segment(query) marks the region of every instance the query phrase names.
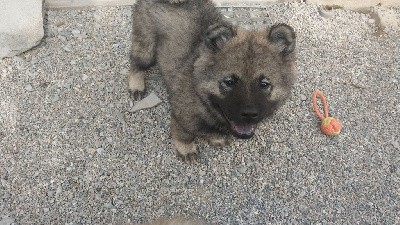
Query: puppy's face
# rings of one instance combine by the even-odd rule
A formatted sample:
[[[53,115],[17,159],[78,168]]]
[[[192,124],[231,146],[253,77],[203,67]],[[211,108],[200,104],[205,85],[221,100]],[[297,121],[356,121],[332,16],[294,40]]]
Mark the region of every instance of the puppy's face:
[[[213,51],[207,57],[207,65],[204,71],[206,78],[198,83],[203,96],[220,116],[228,125],[231,129],[234,135],[240,138],[248,138],[252,137],[256,129],[258,123],[266,117],[271,116],[274,112],[284,101],[288,96],[295,79],[294,70],[294,55],[295,36],[292,28],[286,25],[277,25],[266,31],[232,31],[231,36],[227,35],[219,40],[213,40],[217,43],[208,47]]]

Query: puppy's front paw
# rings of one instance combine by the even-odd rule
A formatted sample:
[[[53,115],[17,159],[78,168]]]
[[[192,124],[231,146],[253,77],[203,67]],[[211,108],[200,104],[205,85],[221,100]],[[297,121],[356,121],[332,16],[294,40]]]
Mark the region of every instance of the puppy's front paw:
[[[128,90],[130,94],[130,97],[135,101],[140,100],[144,97],[145,91],[144,77],[142,72],[138,72],[130,71],[130,73],[128,77]]]
[[[208,138],[209,144],[212,145],[219,147],[223,147],[228,146],[231,144],[231,140],[227,137],[218,135],[213,135]]]
[[[192,163],[192,162],[196,162],[199,157],[199,156],[198,152],[186,154],[187,155],[183,155],[177,152],[176,151],[177,157],[179,157],[182,161]]]
[[[197,160],[198,158],[198,151],[194,143],[193,142],[189,143],[185,143],[177,140],[173,140],[174,146],[174,150],[176,155],[184,161],[187,162],[193,162]]]
[[[138,101],[144,98],[145,93],[144,91],[130,90],[129,89],[129,94],[130,98],[134,101]]]

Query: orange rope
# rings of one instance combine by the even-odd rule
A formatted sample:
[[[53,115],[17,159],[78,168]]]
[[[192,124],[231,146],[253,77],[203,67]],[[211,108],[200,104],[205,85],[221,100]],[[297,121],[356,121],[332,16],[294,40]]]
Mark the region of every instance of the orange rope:
[[[328,105],[325,97],[323,93],[324,92],[318,91],[320,90],[315,90],[312,97],[312,101],[314,110],[321,121],[322,120],[328,117]],[[321,114],[318,108],[317,104],[317,100],[318,96],[321,100],[323,105],[324,115],[324,116]]]

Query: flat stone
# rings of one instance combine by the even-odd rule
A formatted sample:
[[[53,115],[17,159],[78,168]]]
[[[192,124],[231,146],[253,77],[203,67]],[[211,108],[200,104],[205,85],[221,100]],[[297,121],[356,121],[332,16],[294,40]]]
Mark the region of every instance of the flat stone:
[[[100,148],[96,149],[96,151],[98,154],[102,154],[104,151],[104,149],[103,148]]]
[[[140,101],[135,103],[135,104],[131,110],[128,111],[133,112],[135,112],[140,110],[154,107],[162,102],[154,92],[153,92],[150,94],[145,98]]]
[[[42,0],[1,0],[0,3],[0,25],[0,59],[7,57],[11,57],[26,51],[39,44],[44,35],[42,8]]]
[[[25,90],[29,92],[33,91],[33,87],[29,84],[25,86]]]

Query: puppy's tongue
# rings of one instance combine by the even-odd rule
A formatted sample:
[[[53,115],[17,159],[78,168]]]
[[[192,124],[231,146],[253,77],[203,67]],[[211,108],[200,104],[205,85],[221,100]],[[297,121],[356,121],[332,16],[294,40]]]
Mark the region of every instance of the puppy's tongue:
[[[253,135],[256,128],[256,124],[242,124],[234,123],[234,122],[230,125],[232,125],[232,129],[239,135],[243,136],[247,136],[251,137]]]

